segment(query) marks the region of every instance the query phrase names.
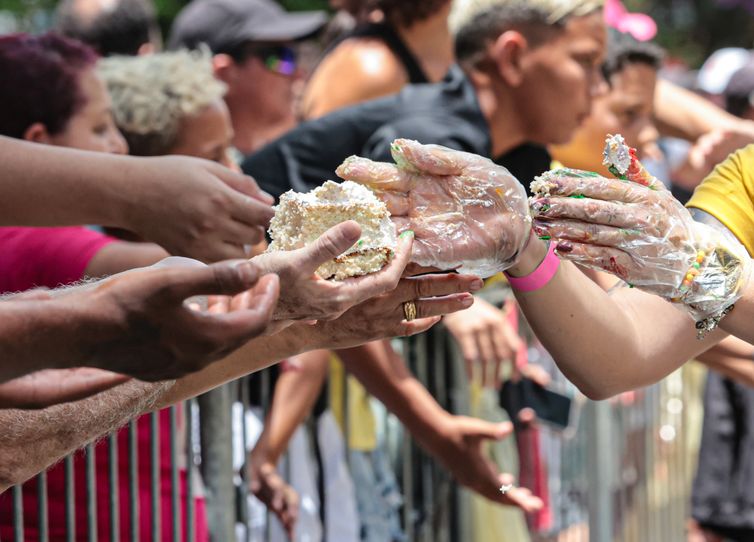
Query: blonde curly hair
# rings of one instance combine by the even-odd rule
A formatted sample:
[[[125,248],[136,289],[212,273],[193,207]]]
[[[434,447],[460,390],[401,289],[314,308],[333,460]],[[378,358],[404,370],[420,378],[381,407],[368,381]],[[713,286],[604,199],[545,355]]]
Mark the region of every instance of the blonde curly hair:
[[[128,142],[131,154],[141,156],[154,156],[168,154],[176,143],[181,123],[186,118],[197,114],[225,94],[226,85],[214,78],[210,52],[206,50],[165,52],[146,56],[128,57],[111,57],[100,60],[98,70],[106,84],[112,100],[114,117],[119,128]]]

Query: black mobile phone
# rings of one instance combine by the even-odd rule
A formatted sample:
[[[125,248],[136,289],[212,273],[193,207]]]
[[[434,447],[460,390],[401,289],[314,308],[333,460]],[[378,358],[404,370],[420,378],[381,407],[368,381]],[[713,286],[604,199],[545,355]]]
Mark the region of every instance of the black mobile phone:
[[[518,382],[509,381],[505,382],[499,393],[500,404],[507,412],[514,424],[518,424],[518,415],[522,409],[531,408],[535,413],[539,422],[545,422],[559,429],[566,429],[570,425],[573,406],[573,399],[569,396],[554,390],[543,387],[528,378],[521,378]]]

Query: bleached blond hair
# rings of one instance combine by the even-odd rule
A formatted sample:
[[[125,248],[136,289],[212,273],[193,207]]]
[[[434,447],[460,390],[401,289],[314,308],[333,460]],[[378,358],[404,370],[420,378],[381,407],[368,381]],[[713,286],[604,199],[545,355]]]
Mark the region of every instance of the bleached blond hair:
[[[169,153],[177,139],[181,123],[186,118],[197,114],[217,100],[223,97],[227,86],[214,77],[210,52],[207,48],[193,51],[185,50],[133,57],[111,57],[100,60],[98,70],[106,84],[112,100],[114,117],[119,128],[128,142],[131,154],[143,156],[155,156]]]
[[[569,18],[588,15],[602,9],[604,5],[604,0],[455,0],[450,18],[450,27],[456,38],[456,50],[459,60],[467,62],[483,53],[488,43],[495,40],[502,32],[517,26],[525,26],[530,29],[537,25],[544,27],[557,27],[563,25]]]

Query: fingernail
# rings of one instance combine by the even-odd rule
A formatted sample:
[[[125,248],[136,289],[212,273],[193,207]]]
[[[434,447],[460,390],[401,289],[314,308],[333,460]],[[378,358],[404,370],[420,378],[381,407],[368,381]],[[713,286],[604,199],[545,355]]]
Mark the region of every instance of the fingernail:
[[[260,190],[259,193],[261,198],[267,203],[271,204],[275,202],[275,198],[270,194],[264,191]]]
[[[415,237],[415,234],[413,230],[407,230],[402,233],[401,233],[399,237],[403,239],[403,238],[412,237],[412,238]]]
[[[461,306],[464,308],[468,308],[472,306],[474,302],[474,300],[473,296],[469,295],[470,296],[464,297],[461,301]]]
[[[556,251],[558,252],[569,253],[573,251],[573,247],[570,243],[560,242],[556,244]]]
[[[482,279],[478,278],[471,282],[470,287],[469,286],[470,291],[475,292],[480,290],[484,287],[484,283]]]

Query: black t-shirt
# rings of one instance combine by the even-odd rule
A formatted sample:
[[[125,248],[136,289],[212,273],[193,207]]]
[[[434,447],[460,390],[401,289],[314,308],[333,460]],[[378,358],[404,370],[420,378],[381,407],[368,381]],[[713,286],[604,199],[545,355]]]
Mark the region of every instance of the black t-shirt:
[[[488,126],[479,106],[474,88],[459,67],[453,67],[443,82],[435,84],[409,85],[396,95],[336,111],[322,118],[304,123],[286,135],[246,158],[242,164],[244,172],[254,177],[262,188],[277,198],[288,190],[307,192],[329,179],[336,179],[335,170],[348,156],[357,155],[379,161],[391,162],[390,145],[397,138],[413,139],[425,144],[436,144],[488,157],[491,153],[491,143]],[[550,159],[544,147],[525,145],[500,158],[498,162],[505,166],[527,187],[533,176],[549,169]]]

